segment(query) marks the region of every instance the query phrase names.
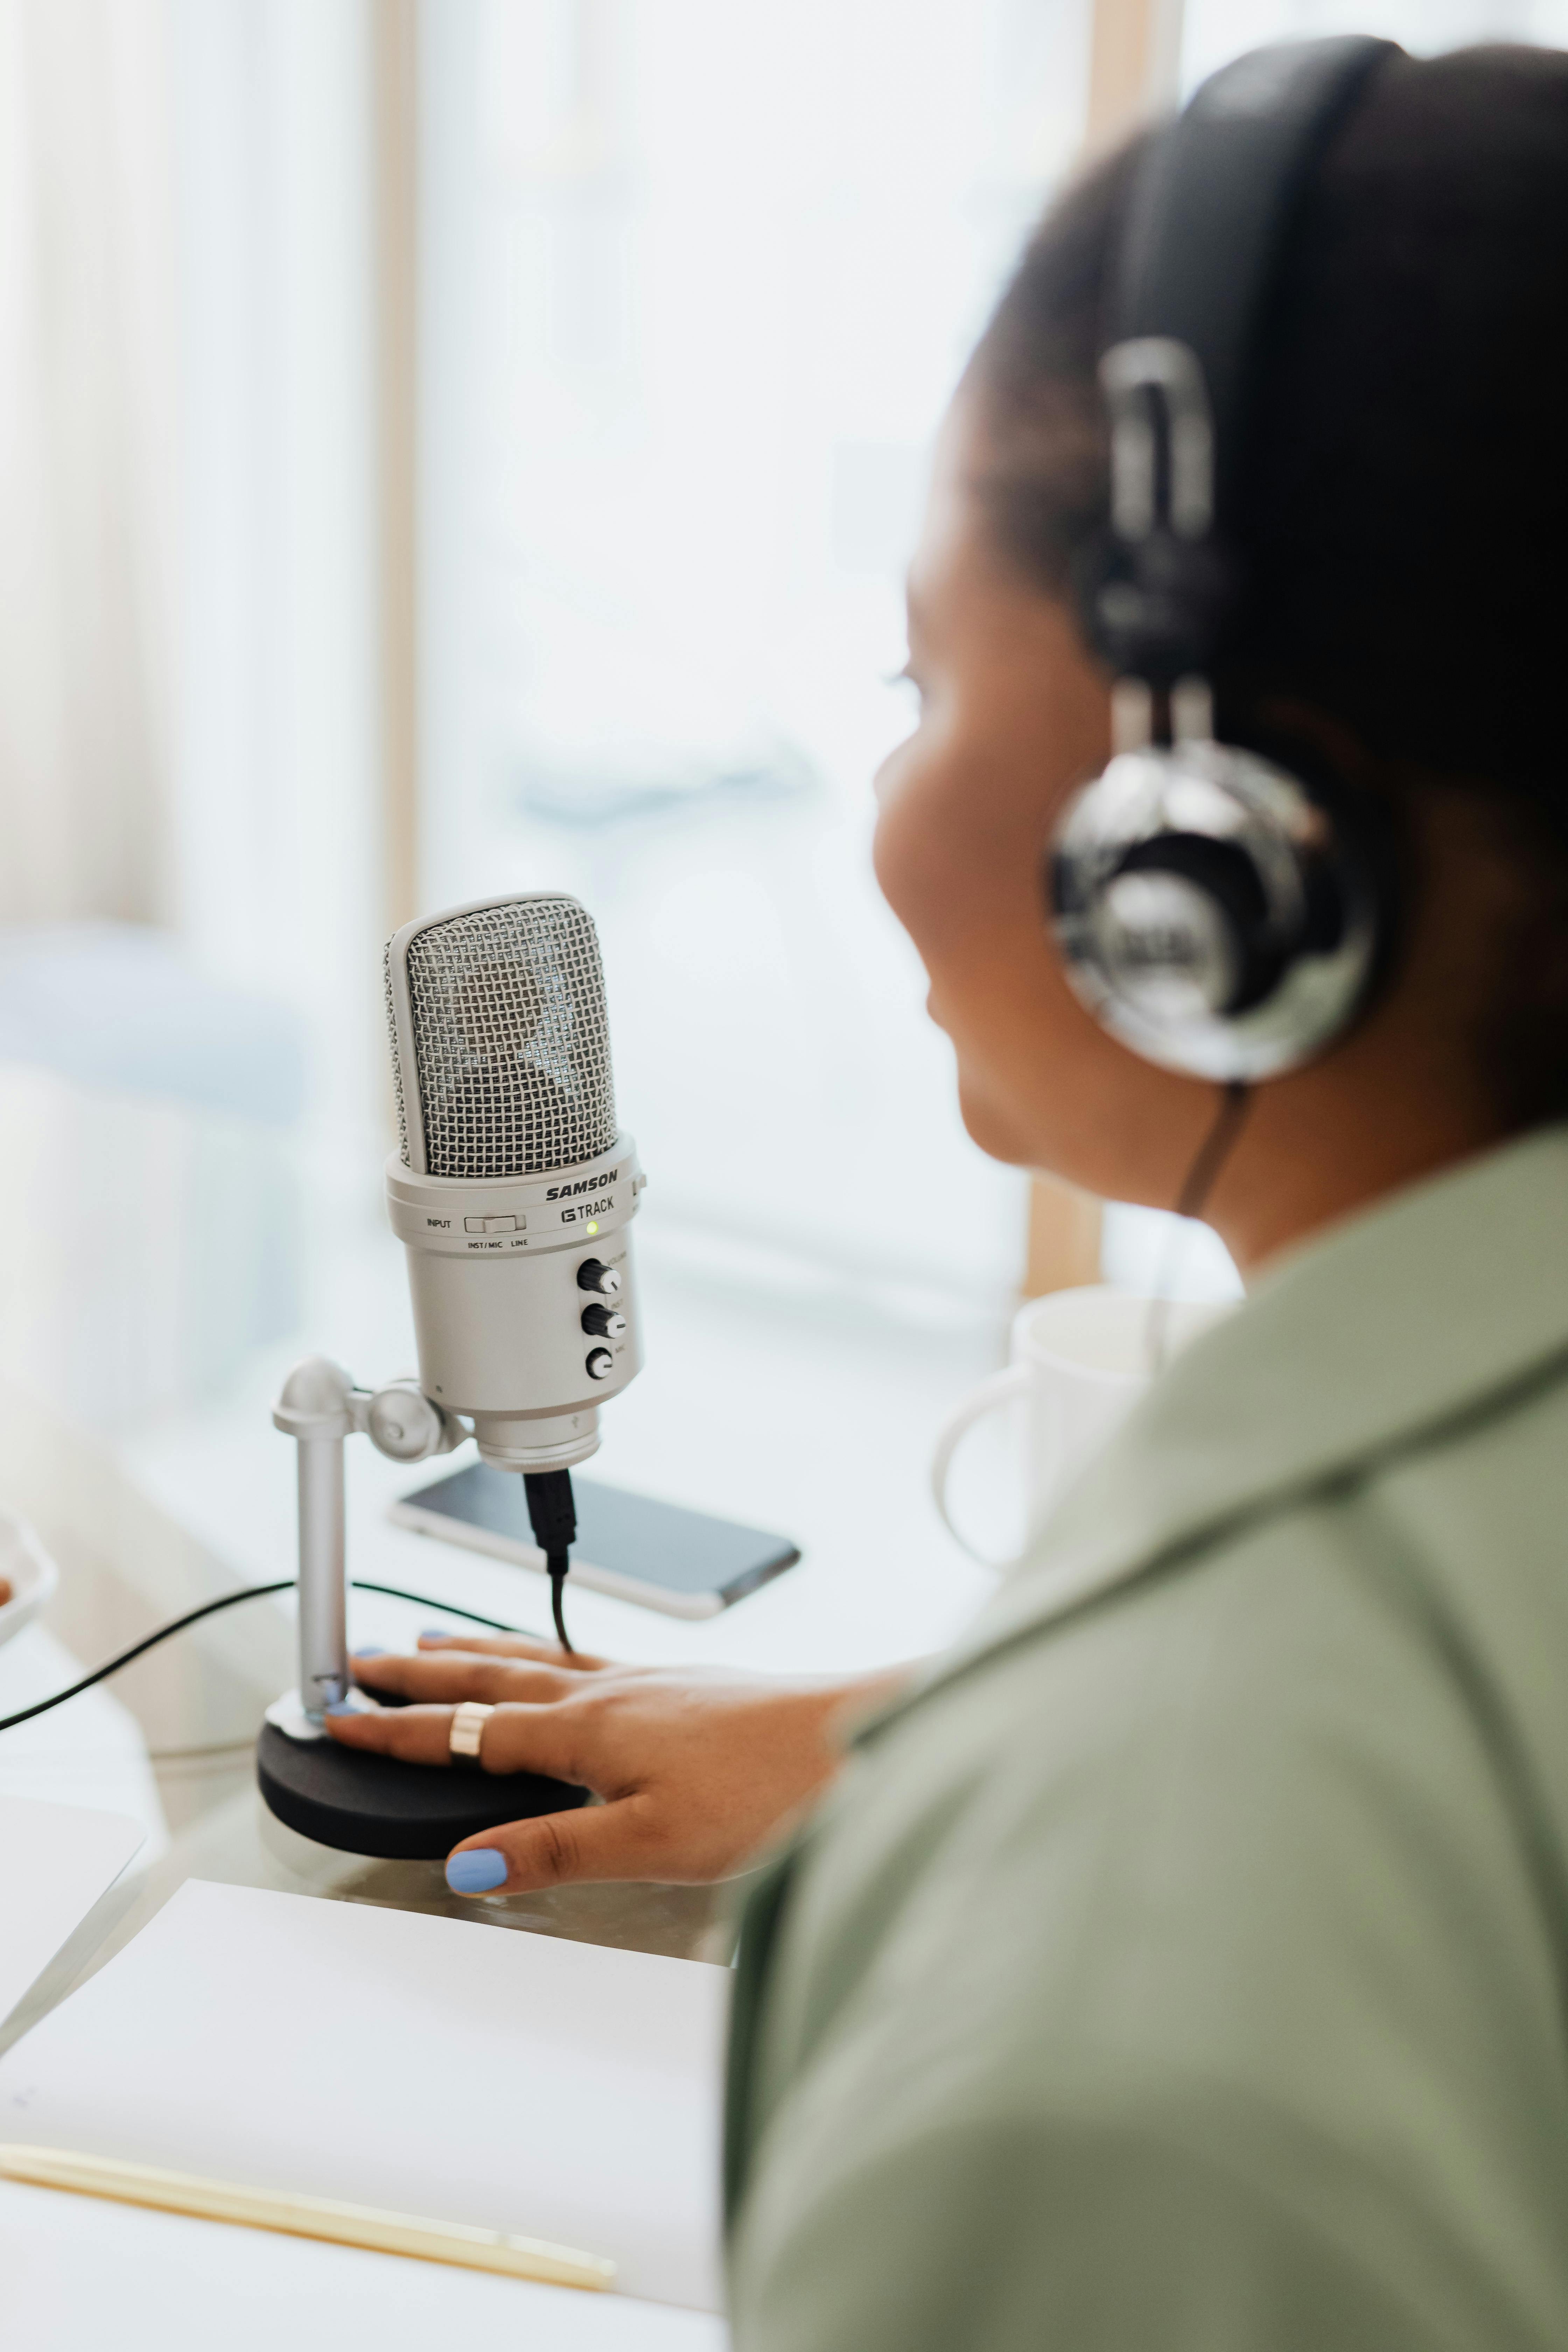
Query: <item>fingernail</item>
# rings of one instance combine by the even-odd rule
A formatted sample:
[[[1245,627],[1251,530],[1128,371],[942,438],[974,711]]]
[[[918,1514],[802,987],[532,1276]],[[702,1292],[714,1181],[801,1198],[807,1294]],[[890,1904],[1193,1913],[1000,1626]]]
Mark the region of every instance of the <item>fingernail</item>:
[[[337,1700],[328,1703],[323,1711],[327,1717],[342,1717],[353,1715],[358,1711],[348,1700]]]
[[[449,1629],[441,1627],[421,1629],[420,1640],[442,1640],[449,1637]]]
[[[505,1881],[508,1872],[504,1855],[499,1850],[480,1848],[457,1853],[448,1859],[446,1868],[447,1884],[453,1891],[462,1895],[475,1895],[492,1891]]]
[[[387,1654],[382,1646],[370,1645],[357,1648],[351,1654],[355,1660],[374,1659]]]

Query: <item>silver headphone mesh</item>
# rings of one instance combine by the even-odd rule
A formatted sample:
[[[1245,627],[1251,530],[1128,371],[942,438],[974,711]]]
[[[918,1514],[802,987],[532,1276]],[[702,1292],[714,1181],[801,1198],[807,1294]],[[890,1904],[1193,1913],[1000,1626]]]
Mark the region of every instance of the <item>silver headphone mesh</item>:
[[[398,1057],[388,948],[386,993],[402,1157],[408,1163],[409,1093],[422,1111],[428,1174],[480,1181],[541,1173],[591,1160],[610,1149],[616,1133],[601,959],[593,920],[574,898],[561,897],[517,901],[439,921],[415,935],[406,954],[416,1063],[414,1089],[405,1090]]]

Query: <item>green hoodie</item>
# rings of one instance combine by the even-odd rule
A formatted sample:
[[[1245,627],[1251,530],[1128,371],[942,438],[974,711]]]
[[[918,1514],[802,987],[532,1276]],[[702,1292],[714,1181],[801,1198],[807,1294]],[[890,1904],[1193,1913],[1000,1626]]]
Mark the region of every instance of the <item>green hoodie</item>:
[[[1568,1129],[1551,1129],[1407,1191],[1281,1262],[1242,1310],[1181,1356],[1060,1507],[1040,1548],[915,1692],[865,1728],[834,1796],[748,1907],[737,1984],[727,2151],[732,2325],[737,2352],[1491,2352],[1568,2345]]]

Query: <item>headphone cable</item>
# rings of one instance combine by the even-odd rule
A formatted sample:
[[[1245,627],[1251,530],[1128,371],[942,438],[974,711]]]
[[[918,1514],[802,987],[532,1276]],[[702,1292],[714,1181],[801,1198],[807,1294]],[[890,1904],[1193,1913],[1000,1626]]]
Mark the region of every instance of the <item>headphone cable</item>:
[[[1,1733],[65,1703],[116,1673],[161,1643],[203,1619],[244,1601],[294,1589],[297,1580],[289,1579],[245,1588],[206,1602],[160,1627],[64,1690],[0,1719]],[[538,1639],[535,1633],[478,1612],[426,1595],[369,1580],[353,1579],[352,1589],[394,1598],[482,1625],[492,1631]]]
[[[1231,1080],[1224,1087],[1218,1112],[1205,1135],[1184,1181],[1173,1213],[1179,1222],[1199,1218],[1240,1134],[1252,1103],[1252,1089],[1245,1080]],[[1145,1348],[1149,1371],[1155,1375],[1164,1368],[1168,1351],[1168,1331],[1173,1286],[1186,1237],[1180,1222],[1170,1232],[1146,1328]]]

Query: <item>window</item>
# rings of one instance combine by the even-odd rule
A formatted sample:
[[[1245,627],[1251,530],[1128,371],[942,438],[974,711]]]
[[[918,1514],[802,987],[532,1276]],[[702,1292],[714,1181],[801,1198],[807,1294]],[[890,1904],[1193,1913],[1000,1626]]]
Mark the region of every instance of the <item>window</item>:
[[[1016,1285],[1023,1249],[1023,1178],[984,1160],[961,1131],[945,1042],[919,1017],[924,982],[869,874],[870,774],[909,722],[891,677],[903,663],[901,588],[935,424],[1021,236],[1081,143],[1088,8],[1069,0],[807,0],[785,11],[695,0],[491,0],[425,17],[426,892],[432,904],[539,884],[577,890],[604,935],[622,1116],[639,1135],[655,1217],[704,1251],[760,1243],[893,1286],[943,1286],[1000,1306]]]

